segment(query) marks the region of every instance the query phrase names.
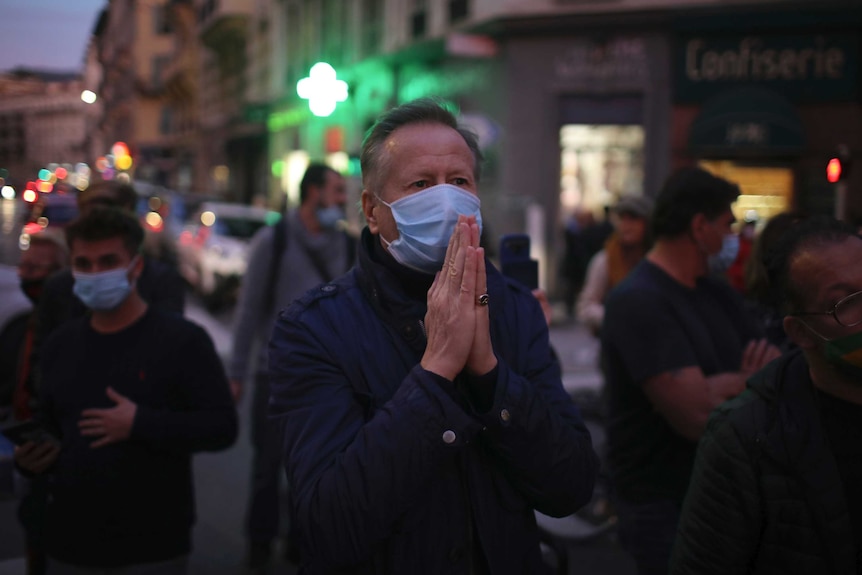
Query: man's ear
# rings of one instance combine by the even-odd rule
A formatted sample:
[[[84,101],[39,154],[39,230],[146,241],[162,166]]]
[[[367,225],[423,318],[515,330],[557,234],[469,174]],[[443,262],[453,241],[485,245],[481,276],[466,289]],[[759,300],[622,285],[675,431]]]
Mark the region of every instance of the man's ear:
[[[378,234],[378,224],[374,210],[377,204],[374,195],[367,189],[363,188],[361,195],[361,203],[362,211],[367,223],[369,230],[372,234]]]
[[[799,318],[792,316],[785,316],[783,320],[783,328],[789,339],[802,349],[807,350],[815,349],[821,342],[820,338],[813,334],[809,328]]]
[[[137,260],[135,264],[134,268],[136,272],[140,273],[143,271],[145,254],[141,250],[138,254]]]
[[[704,213],[697,213],[692,217],[689,230],[692,237],[697,243],[703,235],[705,229],[709,222]]]

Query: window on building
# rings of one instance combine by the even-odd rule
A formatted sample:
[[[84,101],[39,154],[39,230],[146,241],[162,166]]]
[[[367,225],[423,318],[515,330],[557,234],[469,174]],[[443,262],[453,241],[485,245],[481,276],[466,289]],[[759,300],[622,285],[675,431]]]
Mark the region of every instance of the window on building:
[[[449,23],[455,23],[465,19],[469,16],[470,9],[469,6],[469,0],[449,0]]]
[[[336,67],[343,63],[344,53],[344,47],[347,43],[346,15],[347,7],[344,0],[324,0],[321,24],[321,33],[323,48],[323,58]]]
[[[384,19],[383,0],[364,0],[362,14],[363,19],[361,28],[362,32],[360,49],[365,57],[372,56],[378,53],[381,49],[382,33],[384,25]]]
[[[295,86],[296,82],[302,77],[300,68],[302,60],[302,17],[300,7],[297,3],[293,2],[286,3],[286,31],[287,35],[286,42],[286,61],[287,71],[285,80],[288,86]]]
[[[172,33],[173,29],[168,6],[166,4],[161,6],[155,6],[152,8],[153,14],[154,34],[159,35],[164,35]]]
[[[216,0],[204,0],[200,7],[198,11],[198,22],[201,23],[205,22],[209,17],[216,9]]]
[[[151,83],[154,88],[159,88],[163,85],[165,72],[170,63],[171,59],[170,56],[161,55],[153,57],[152,66],[152,72]]]
[[[160,116],[159,127],[159,132],[163,135],[167,135],[171,133],[173,120],[173,109],[168,106],[162,108]]]
[[[321,52],[321,30],[322,24],[319,15],[320,4],[319,0],[306,0],[303,6],[302,19],[304,23],[301,29],[303,50],[300,62],[300,68],[304,76],[308,73],[310,66],[316,62]]]
[[[413,5],[411,13],[411,38],[420,38],[425,36],[427,29],[427,15],[428,11],[427,6],[427,0],[413,0]]]

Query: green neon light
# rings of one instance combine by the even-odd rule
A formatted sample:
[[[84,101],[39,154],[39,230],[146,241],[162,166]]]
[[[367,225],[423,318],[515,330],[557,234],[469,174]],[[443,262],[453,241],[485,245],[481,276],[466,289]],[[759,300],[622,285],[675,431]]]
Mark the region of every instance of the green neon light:
[[[284,162],[281,160],[275,160],[271,165],[271,172],[274,177],[279,178],[282,176],[284,166]]]
[[[332,114],[336,107],[337,103],[347,101],[348,87],[346,82],[336,79],[336,70],[326,62],[317,62],[310,70],[309,76],[300,80],[297,84],[297,92],[300,98],[308,100],[309,108],[314,115],[320,117],[326,117]]]
[[[309,111],[304,108],[294,108],[270,114],[267,119],[267,127],[269,132],[279,132],[287,128],[299,125],[305,122],[309,115]]]

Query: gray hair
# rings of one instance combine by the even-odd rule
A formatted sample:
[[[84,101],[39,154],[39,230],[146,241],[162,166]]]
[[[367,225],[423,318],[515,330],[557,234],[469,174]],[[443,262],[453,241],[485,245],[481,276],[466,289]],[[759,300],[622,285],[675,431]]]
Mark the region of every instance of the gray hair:
[[[459,126],[456,117],[437,100],[432,98],[422,98],[397,106],[384,113],[367,132],[363,142],[360,159],[363,185],[376,195],[380,192],[377,189],[382,177],[389,168],[387,160],[382,153],[383,144],[388,137],[399,128],[407,125],[425,123],[444,125],[457,131],[462,137],[474,156],[474,176],[477,182],[480,178],[482,157],[476,134],[466,128]]]
[[[31,247],[35,245],[45,245],[54,248],[55,265],[59,268],[63,268],[68,265],[69,251],[65,239],[63,235],[53,230],[43,230],[30,235],[29,246]]]

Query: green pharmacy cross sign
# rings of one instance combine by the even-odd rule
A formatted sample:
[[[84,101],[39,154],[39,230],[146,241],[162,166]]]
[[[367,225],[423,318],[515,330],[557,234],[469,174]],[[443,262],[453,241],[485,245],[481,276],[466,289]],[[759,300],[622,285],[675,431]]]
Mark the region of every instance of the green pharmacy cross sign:
[[[311,67],[309,76],[300,80],[297,84],[297,92],[300,97],[309,101],[309,110],[316,116],[323,117],[330,116],[335,109],[337,103],[346,101],[348,93],[348,87],[346,82],[336,79],[336,70],[326,62],[320,62]]]

